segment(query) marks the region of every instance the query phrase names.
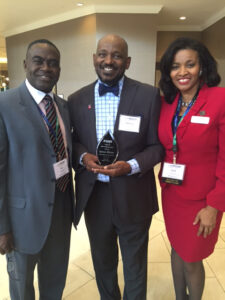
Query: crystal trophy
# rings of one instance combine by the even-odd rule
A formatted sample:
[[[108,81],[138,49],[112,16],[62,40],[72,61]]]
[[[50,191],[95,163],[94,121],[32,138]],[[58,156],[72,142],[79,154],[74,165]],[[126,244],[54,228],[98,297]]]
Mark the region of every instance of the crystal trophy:
[[[107,131],[100,141],[97,146],[96,153],[97,156],[100,164],[103,165],[107,165],[111,164],[115,162],[118,156],[119,151],[118,150],[118,146],[113,135],[110,131]]]

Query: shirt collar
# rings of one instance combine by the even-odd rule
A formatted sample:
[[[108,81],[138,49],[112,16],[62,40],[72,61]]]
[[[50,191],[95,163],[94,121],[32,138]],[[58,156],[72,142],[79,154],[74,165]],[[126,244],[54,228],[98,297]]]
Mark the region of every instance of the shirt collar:
[[[120,98],[122,88],[123,86],[124,80],[124,76],[119,80],[118,85],[119,83],[119,96]],[[105,85],[108,85],[106,84],[99,79],[98,79],[96,84],[96,88],[98,88],[99,84],[101,83]]]
[[[27,88],[31,95],[34,99],[37,104],[39,105],[43,99],[46,94],[42,91],[38,90],[31,85],[28,80],[27,78],[25,81],[25,83]],[[51,96],[52,100],[54,97],[52,92],[48,93],[47,94]]]

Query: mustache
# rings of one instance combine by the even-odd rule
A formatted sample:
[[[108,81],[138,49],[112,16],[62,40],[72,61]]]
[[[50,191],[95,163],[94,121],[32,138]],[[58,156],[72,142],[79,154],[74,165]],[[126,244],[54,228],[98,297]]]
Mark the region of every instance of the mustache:
[[[52,73],[50,72],[37,72],[36,75],[41,76],[46,76],[51,77],[52,75]]]
[[[117,67],[113,64],[105,64],[100,66],[101,69],[108,68],[112,68],[113,70],[117,70]]]

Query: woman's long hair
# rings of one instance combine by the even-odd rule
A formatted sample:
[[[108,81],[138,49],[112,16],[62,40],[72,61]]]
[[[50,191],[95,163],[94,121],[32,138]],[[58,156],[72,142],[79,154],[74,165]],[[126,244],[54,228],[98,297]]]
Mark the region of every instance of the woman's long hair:
[[[178,51],[186,49],[190,49],[196,51],[198,54],[201,71],[200,80],[202,84],[205,84],[210,87],[217,86],[220,82],[221,78],[217,71],[217,64],[215,60],[205,45],[198,41],[190,38],[185,37],[181,37],[172,42],[165,52],[161,59],[160,64],[161,78],[159,82],[160,89],[161,89],[164,95],[165,99],[168,103],[172,103],[178,91],[178,90],[174,85],[171,79],[170,75],[171,69],[175,56]]]

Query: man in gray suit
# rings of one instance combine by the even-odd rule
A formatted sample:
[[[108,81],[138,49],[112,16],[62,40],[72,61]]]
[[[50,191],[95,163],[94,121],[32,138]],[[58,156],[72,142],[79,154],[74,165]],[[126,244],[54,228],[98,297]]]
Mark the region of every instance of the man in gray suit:
[[[60,72],[60,53],[54,44],[47,40],[36,40],[28,46],[24,67],[26,72],[26,80],[19,87],[0,94],[0,253],[7,255],[7,266],[10,283],[10,294],[12,300],[34,300],[33,275],[35,267],[37,264],[40,296],[40,300],[60,300],[64,289],[68,264],[71,227],[73,218],[74,202],[70,163],[71,149],[70,123],[66,101],[53,94],[52,89],[58,80]]]
[[[122,255],[125,281],[124,299],[135,300],[146,300],[147,264],[148,232],[152,216],[158,209],[156,189],[153,168],[162,158],[163,150],[158,140],[157,132],[160,103],[159,93],[158,89],[131,79],[124,76],[125,70],[129,68],[131,59],[128,55],[128,47],[126,41],[117,35],[107,35],[99,41],[94,59],[94,64],[98,80],[76,92],[69,97],[69,108],[73,130],[74,153],[74,167],[76,171],[76,191],[77,201],[75,223],[79,222],[82,212],[85,211],[85,218],[90,241],[93,260],[98,288],[101,296],[101,300],[121,300],[117,277],[118,255],[117,238],[119,241]],[[111,147],[108,152],[107,144],[111,143],[114,138],[118,146],[118,156],[116,161],[104,167],[104,155],[101,163],[100,158],[102,153],[117,152]],[[97,145],[102,138],[101,150],[98,157],[96,153]],[[108,131],[112,134],[112,139],[104,136]]]

